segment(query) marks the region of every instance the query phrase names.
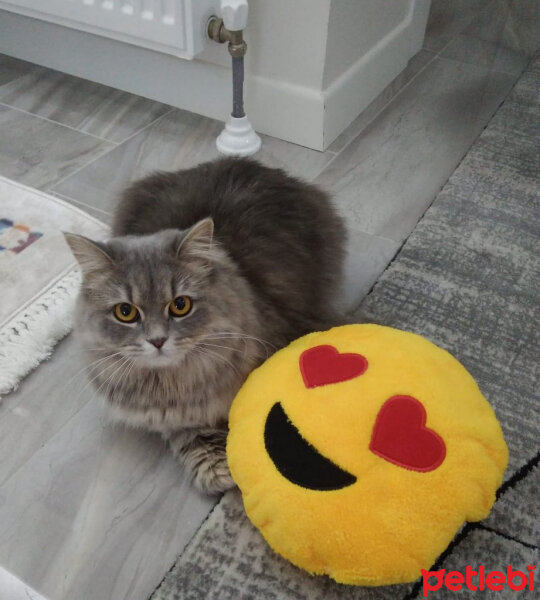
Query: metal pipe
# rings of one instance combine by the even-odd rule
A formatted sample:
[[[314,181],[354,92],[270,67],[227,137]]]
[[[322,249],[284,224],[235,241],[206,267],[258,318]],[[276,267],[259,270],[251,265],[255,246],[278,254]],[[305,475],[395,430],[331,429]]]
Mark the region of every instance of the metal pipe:
[[[243,38],[243,30],[247,23],[247,0],[221,0],[222,19],[215,16],[211,17],[207,27],[208,37],[218,43],[228,42],[228,50],[232,60],[232,70],[233,104],[232,111],[223,130],[216,139],[216,146],[220,153],[231,156],[248,156],[256,153],[261,148],[261,140],[254,130],[245,113],[243,99],[244,69],[244,58],[247,49],[247,45]],[[228,26],[223,25],[225,20]]]
[[[223,25],[223,20],[213,16],[209,21],[207,29],[209,37],[220,44],[228,41],[228,51],[232,58],[233,104],[232,116],[236,118],[241,118],[245,116],[243,101],[244,63],[244,59],[247,49],[247,45],[243,38],[243,31],[239,30],[234,31],[230,31]]]
[[[232,58],[233,91],[233,105],[232,116],[236,118],[240,118],[245,116],[244,108],[243,95],[244,71],[244,56]]]

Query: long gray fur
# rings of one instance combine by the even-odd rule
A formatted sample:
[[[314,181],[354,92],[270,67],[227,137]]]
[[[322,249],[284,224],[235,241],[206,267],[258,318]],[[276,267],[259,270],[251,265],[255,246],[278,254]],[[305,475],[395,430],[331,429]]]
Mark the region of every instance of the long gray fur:
[[[133,184],[125,193],[115,213],[112,240],[99,244],[78,236],[65,236],[83,271],[83,283],[77,309],[76,333],[89,358],[88,370],[93,383],[102,394],[110,416],[118,422],[162,433],[198,487],[212,494],[233,487],[225,455],[228,410],[233,399],[249,372],[277,349],[305,333],[335,324],[338,318],[332,308],[333,295],[340,284],[346,232],[327,195],[317,188],[249,159],[224,159],[173,173],[157,173]],[[192,298],[192,311],[181,319],[170,315],[166,306],[180,295]],[[115,305],[125,302],[138,308],[140,320],[122,324],[112,313]],[[154,346],[152,340],[165,340],[161,347]]]

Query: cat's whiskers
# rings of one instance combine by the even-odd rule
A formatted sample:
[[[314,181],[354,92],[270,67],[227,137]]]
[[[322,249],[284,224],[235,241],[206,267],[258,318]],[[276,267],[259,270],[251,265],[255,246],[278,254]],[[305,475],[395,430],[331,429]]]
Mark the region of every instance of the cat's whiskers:
[[[243,349],[236,348],[235,351],[241,353],[245,358],[248,354],[248,342],[252,340],[250,340],[243,338],[220,337],[216,338],[209,338],[205,338],[214,341],[228,340],[237,339],[243,342]],[[260,351],[260,347],[256,346],[252,351],[254,356],[259,356],[262,358],[268,358],[269,354],[267,349],[263,345],[263,349],[265,352],[264,356]],[[217,345],[209,343],[205,341],[198,344],[205,344],[211,346],[220,347],[224,347]]]
[[[105,391],[105,395],[108,395],[108,390],[111,382],[116,373],[125,366],[125,364],[131,359],[123,357],[118,361],[121,362],[120,366],[105,379],[96,390],[96,393],[99,394],[103,386],[106,385]]]
[[[95,360],[88,364],[83,365],[80,369],[78,369],[74,375],[70,377],[68,381],[64,383],[64,388],[67,388],[76,377],[80,376],[83,372],[87,371],[91,376],[91,372],[94,371],[97,366],[101,364],[105,361],[110,359],[120,354],[120,352],[117,352]]]
[[[246,349],[247,341],[251,341],[258,342],[263,348],[266,353],[266,359],[270,354],[269,349],[266,347],[269,346],[274,350],[278,349],[271,343],[251,335],[232,331],[228,332],[217,332],[210,334],[206,334],[200,338],[206,341],[206,339],[219,341],[220,340],[235,339],[244,340],[244,348]]]
[[[132,366],[133,366],[134,362],[131,358],[127,357],[127,367],[118,375],[116,384],[115,385],[111,392],[110,397],[112,398],[115,396],[116,390],[119,384],[121,383],[122,379],[125,379],[127,372],[130,371]]]
[[[78,349],[85,351],[108,351],[112,350],[112,348],[103,346],[94,347],[90,347],[81,345]]]
[[[130,377],[132,371],[135,366],[136,362],[133,360],[132,359],[131,366],[128,372],[125,376],[126,379]]]
[[[230,361],[224,356],[213,351],[208,348],[204,348],[199,346],[194,346],[193,350],[207,356],[210,356],[214,358],[220,359],[231,367],[231,368],[239,377],[241,374],[231,361]]]
[[[275,345],[263,339],[253,335],[238,331],[231,330],[229,331],[223,331],[213,332],[205,335],[209,336],[230,337],[243,338],[255,341],[263,345],[267,345],[275,349],[277,349]]]
[[[93,371],[97,365],[103,362],[121,354],[121,353],[122,352],[118,351],[100,358],[97,359],[88,364],[83,368],[85,368],[89,371]]]
[[[197,342],[197,346],[211,347],[224,349],[229,350],[235,352],[242,352],[242,350],[232,347],[234,346],[223,345],[213,344],[205,341]]]
[[[108,369],[113,368],[117,365],[123,360],[123,356],[113,358],[112,363],[104,367],[93,377],[87,381],[87,382],[79,392],[76,398],[79,399],[88,387],[97,379],[105,373]],[[120,352],[116,354],[121,354]]]
[[[109,386],[112,382],[111,380],[114,376],[116,372],[126,365],[127,361],[120,358],[111,366],[117,367],[119,363],[123,363],[103,382],[102,382],[100,386],[94,387],[94,391],[92,397],[92,401],[98,401],[103,400],[104,397],[107,397],[107,390]],[[102,392],[102,388],[105,383],[107,385],[107,389]],[[131,361],[133,367],[134,362],[135,361]]]

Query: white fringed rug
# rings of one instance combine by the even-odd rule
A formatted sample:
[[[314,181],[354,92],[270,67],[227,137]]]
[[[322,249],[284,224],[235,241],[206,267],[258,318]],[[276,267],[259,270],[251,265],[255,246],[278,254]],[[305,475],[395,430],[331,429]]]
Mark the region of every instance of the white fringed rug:
[[[80,282],[80,275],[72,255],[62,235],[62,231],[78,233],[94,239],[103,239],[107,234],[108,228],[101,222],[72,205],[59,199],[0,176],[0,397],[16,388],[21,379],[52,353],[53,346],[68,333],[72,326],[73,308]]]

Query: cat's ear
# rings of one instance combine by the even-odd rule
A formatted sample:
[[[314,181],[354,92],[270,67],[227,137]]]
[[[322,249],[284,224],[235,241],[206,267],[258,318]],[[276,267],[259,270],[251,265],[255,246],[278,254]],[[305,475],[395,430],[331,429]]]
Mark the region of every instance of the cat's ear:
[[[198,258],[209,261],[213,238],[214,226],[212,218],[208,217],[195,224],[180,241],[176,253],[176,257],[185,257]]]
[[[113,260],[106,250],[106,246],[101,243],[93,241],[81,235],[65,232],[63,232],[66,241],[79,264],[84,275],[110,268],[113,264]]]

